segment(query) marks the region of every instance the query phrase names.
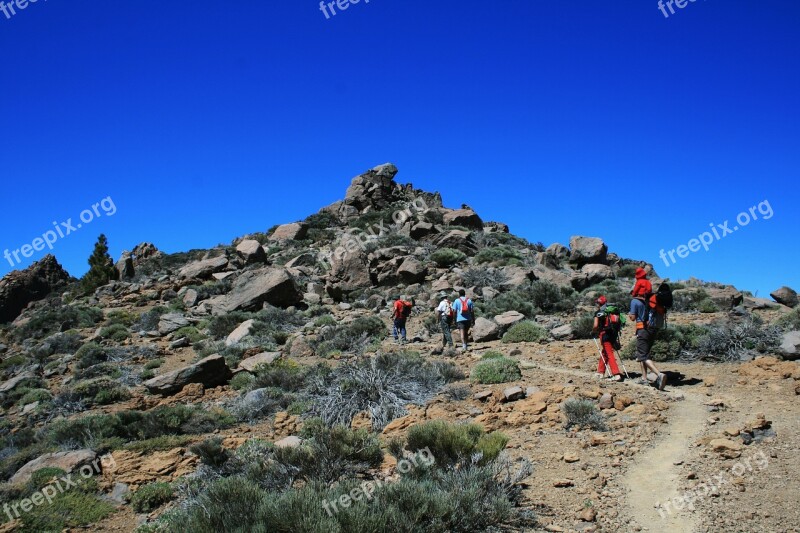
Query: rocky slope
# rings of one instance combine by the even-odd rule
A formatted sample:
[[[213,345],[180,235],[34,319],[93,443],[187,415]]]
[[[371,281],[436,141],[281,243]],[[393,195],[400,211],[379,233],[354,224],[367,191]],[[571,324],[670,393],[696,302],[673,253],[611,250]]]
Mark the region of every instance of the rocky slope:
[[[353,179],[344,198],[302,221],[238,238],[229,246],[166,255],[147,242],[124,254],[116,264],[121,276],[89,297],[71,299],[68,276],[52,257],[0,281],[0,309],[7,324],[0,329],[0,366],[2,503],[19,504],[37,494],[31,474],[45,466],[68,474],[90,465],[96,485],[80,488],[83,499],[60,502],[72,510],[53,519],[44,504],[4,516],[5,530],[86,525],[95,531],[128,531],[192,500],[183,490],[145,506],[145,494],[206,474],[196,445],[216,436],[232,452],[254,438],[300,446],[297,436],[311,416],[340,420],[378,435],[384,447],[426,421],[470,422],[507,436],[506,452],[513,465],[533,464],[533,474],[515,485],[523,491],[514,506],[536,514],[536,522],[517,522],[514,528],[535,531],[752,531],[792,531],[798,514],[790,502],[798,487],[796,449],[800,369],[795,361],[800,340],[796,293],[787,287],[773,293],[774,301],[755,298],[735,288],[691,280],[676,285],[676,308],[657,352],[671,378],[664,393],[630,380],[619,384],[593,378],[597,355],[585,329],[598,293],[625,304],[635,268],[644,267],[656,285],[659,278],[651,265],[615,255],[600,238],[575,236],[568,246],[533,244],[514,236],[503,222],[486,222],[468,206],[445,208],[441,196],[396,183],[397,168],[387,163]],[[392,396],[391,408],[353,395],[350,410],[336,375],[359,372],[359,362],[392,352],[415,362],[395,390],[388,377],[369,394]],[[471,352],[444,350],[433,311],[441,296],[463,288],[476,300],[478,318]],[[389,305],[399,295],[416,299],[407,346],[395,346],[390,336]],[[566,428],[571,400],[589,403],[598,418]],[[392,481],[399,477],[397,460],[386,454],[382,464],[359,475]],[[480,376],[500,355],[512,370],[495,380]],[[780,494],[769,494],[778,480],[788,489]],[[636,377],[635,362],[626,359],[627,370]],[[710,486],[721,474],[728,482]]]

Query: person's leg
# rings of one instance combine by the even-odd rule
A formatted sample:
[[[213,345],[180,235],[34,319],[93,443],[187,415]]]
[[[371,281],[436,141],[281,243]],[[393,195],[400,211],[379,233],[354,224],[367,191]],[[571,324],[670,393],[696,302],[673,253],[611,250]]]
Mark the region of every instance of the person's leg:
[[[443,346],[448,346],[453,347],[453,341],[450,324],[446,318],[441,321],[443,333]]]
[[[401,318],[401,330],[400,330],[402,342],[407,342],[407,329],[406,327],[407,319],[403,318],[402,320]]]
[[[615,357],[614,353],[613,346],[610,341],[605,340],[602,344],[603,353],[613,376],[620,376],[621,374],[617,363]]]
[[[461,341],[462,347],[465,351],[467,348],[467,322],[458,322],[458,328],[460,332]]]
[[[399,341],[399,319],[394,319],[393,322],[393,336],[395,341]]]

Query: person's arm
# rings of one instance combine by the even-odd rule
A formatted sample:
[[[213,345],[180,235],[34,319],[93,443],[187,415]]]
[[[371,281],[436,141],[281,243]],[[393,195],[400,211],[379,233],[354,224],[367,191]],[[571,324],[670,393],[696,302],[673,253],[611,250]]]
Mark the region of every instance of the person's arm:
[[[593,333],[598,333],[599,329],[599,317],[597,316],[595,316],[593,323],[593,330],[592,328]]]

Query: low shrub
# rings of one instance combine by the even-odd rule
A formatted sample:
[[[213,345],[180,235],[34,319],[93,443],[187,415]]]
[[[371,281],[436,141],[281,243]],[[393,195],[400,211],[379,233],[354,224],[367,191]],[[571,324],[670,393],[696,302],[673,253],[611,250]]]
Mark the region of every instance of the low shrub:
[[[103,362],[107,361],[108,355],[105,349],[99,345],[93,342],[85,343],[74,355],[78,362],[77,367],[80,369],[84,369]]]
[[[519,251],[511,247],[500,245],[502,246],[491,247],[482,249],[474,257],[475,262],[479,264],[490,263],[500,266],[512,264],[522,264],[522,256]]]
[[[481,361],[475,365],[471,373],[471,380],[476,383],[485,384],[494,384],[505,383],[519,380],[522,376],[517,361],[506,357],[499,357]]]
[[[548,332],[542,327],[530,321],[523,321],[512,326],[504,335],[502,339],[503,343],[536,342],[546,339],[548,336]]]
[[[785,314],[778,319],[777,324],[780,328],[784,331],[800,330],[800,306],[790,312]]]
[[[467,255],[458,250],[450,248],[442,248],[435,251],[430,255],[430,259],[440,267],[443,268],[447,268],[465,261]]]
[[[222,445],[222,438],[216,437],[201,442],[190,447],[188,450],[198,456],[203,464],[213,467],[218,468],[224,465],[230,457],[230,453]]]
[[[126,326],[122,324],[117,323],[100,329],[99,336],[104,339],[111,340],[115,342],[121,342],[129,338],[130,334]]]
[[[378,431],[392,420],[406,414],[405,406],[410,403],[423,405],[446,384],[446,374],[453,376],[458,374],[444,370],[452,366],[448,363],[433,363],[411,353],[388,353],[343,364],[326,374],[320,373],[311,378],[308,393],[312,401],[311,413],[320,417],[329,425],[350,425],[354,416],[364,410],[371,414],[373,428]]]
[[[709,326],[704,334],[696,340],[694,350],[687,354],[687,358],[714,361],[737,361],[753,353],[766,353],[775,349],[780,344],[781,334],[779,327],[764,325],[762,320],[757,316],[751,316],[739,321],[731,320]]]
[[[172,500],[174,497],[174,490],[170,484],[161,482],[153,482],[145,485],[139,488],[131,497],[130,502],[134,510],[138,513],[147,513],[151,512]]]
[[[502,288],[510,279],[503,269],[481,268],[473,268],[462,273],[462,281],[466,287],[481,287]]]
[[[320,334],[316,343],[315,352],[322,357],[328,357],[335,353],[352,353],[356,355],[362,355],[368,347],[386,335],[387,329],[383,322],[377,317],[360,317],[350,323],[332,327],[323,330]]]
[[[595,403],[589,400],[579,399],[567,399],[562,406],[562,409],[566,418],[565,427],[568,429],[575,426],[582,429],[587,428],[597,431],[607,431],[607,426],[605,416],[599,412]]]
[[[475,456],[479,457],[478,464],[486,464],[495,460],[504,449],[509,440],[506,436],[498,432],[487,434],[480,424],[453,424],[438,420],[423,423],[412,426],[407,435],[406,448],[412,452],[419,452],[424,450],[431,453],[440,467],[467,466],[475,463]]]
[[[574,338],[579,339],[590,339],[596,336],[593,331],[594,321],[594,314],[582,316],[574,320],[571,324]]]

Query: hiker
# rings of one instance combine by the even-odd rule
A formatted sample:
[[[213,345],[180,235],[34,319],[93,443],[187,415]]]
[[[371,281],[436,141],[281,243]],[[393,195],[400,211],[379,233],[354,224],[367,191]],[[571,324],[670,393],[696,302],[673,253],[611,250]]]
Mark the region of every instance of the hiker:
[[[400,344],[405,344],[407,341],[407,333],[406,326],[407,320],[411,313],[414,303],[413,298],[409,302],[405,296],[394,298],[392,317],[393,321],[393,334],[394,340]]]
[[[462,347],[464,351],[468,351],[468,337],[470,329],[474,324],[475,320],[474,313],[474,306],[472,300],[466,297],[466,291],[463,289],[459,289],[459,298],[451,305],[456,315],[456,323],[461,335]]]
[[[608,366],[612,376],[611,379],[620,383],[623,379],[616,360],[614,352],[615,345],[618,341],[619,329],[621,325],[619,315],[614,316],[607,308],[607,299],[603,294],[595,301],[599,308],[594,317],[593,329],[593,333],[598,334],[600,343],[600,359],[596,376],[602,378],[606,372],[606,366]]]
[[[667,380],[666,375],[660,372],[652,360],[650,353],[657,334],[658,328],[663,327],[663,314],[658,313],[657,309],[651,309],[647,300],[651,298],[652,290],[652,285],[646,278],[646,272],[640,267],[636,272],[637,281],[631,293],[633,297],[631,303],[629,315],[631,320],[635,320],[636,328],[636,361],[642,364],[642,378],[639,383],[650,384],[648,376],[648,370],[654,372],[657,377],[654,383],[659,390],[663,390]]]
[[[449,299],[446,294],[441,294],[442,299],[437,308],[436,311],[443,336],[442,340],[444,348],[448,346],[453,349],[454,345],[451,332],[451,326],[455,315]]]

